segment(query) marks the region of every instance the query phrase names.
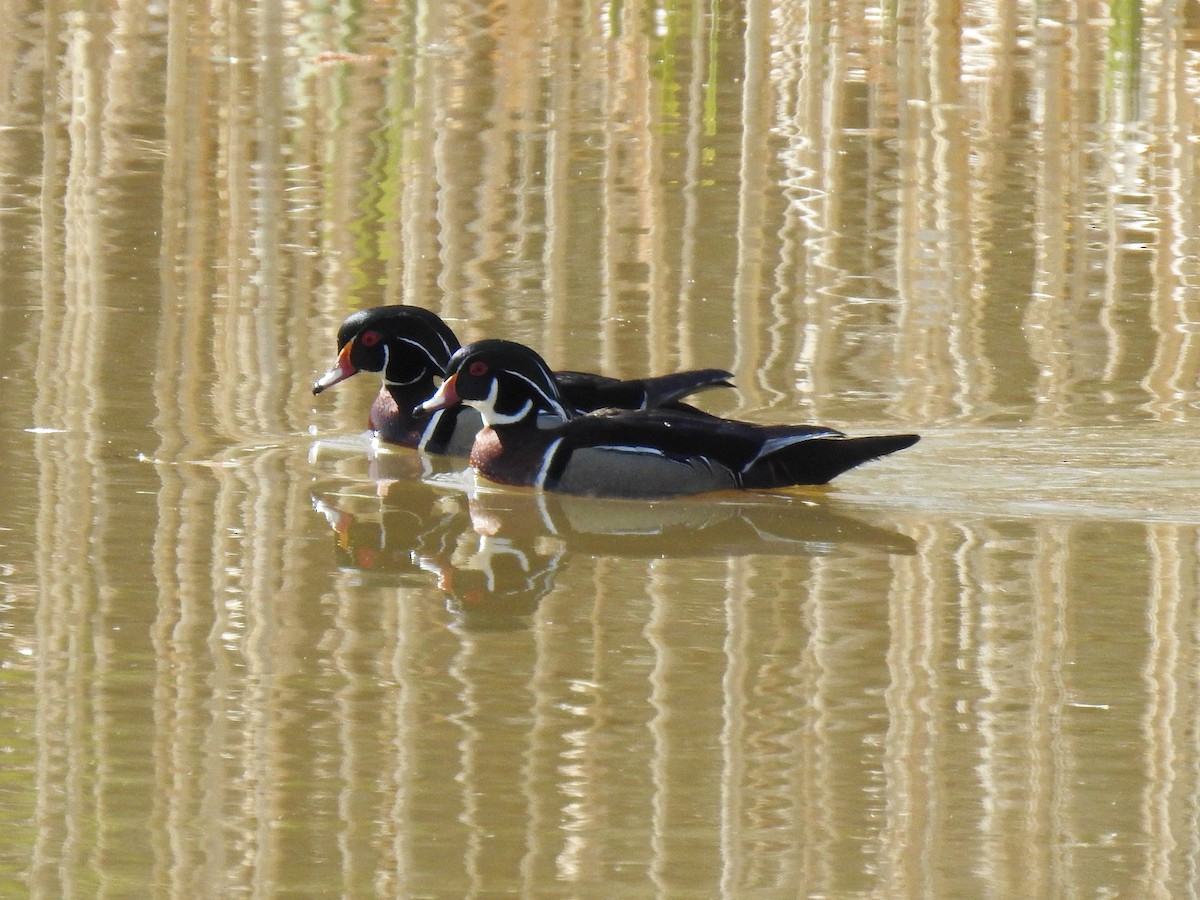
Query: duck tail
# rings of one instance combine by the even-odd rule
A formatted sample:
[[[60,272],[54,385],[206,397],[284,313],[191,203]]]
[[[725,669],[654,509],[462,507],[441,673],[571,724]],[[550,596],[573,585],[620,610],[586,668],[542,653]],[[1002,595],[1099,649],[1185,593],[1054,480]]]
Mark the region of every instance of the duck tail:
[[[662,407],[674,404],[686,397],[699,392],[720,387],[732,387],[732,373],[719,369],[698,369],[685,371],[640,379],[641,385],[646,393],[646,407]]]
[[[919,440],[919,436],[913,434],[855,437],[833,436],[826,435],[803,438],[766,451],[753,461],[741,474],[742,487],[763,489],[797,485],[825,484],[844,472],[871,460],[893,453],[911,446]]]

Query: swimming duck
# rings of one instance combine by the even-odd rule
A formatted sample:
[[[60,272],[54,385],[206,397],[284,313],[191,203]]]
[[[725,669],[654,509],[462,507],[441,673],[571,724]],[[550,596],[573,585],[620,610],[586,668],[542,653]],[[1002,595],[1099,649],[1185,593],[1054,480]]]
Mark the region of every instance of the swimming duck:
[[[435,413],[464,403],[478,411],[483,423],[470,452],[470,464],[480,476],[497,483],[589,496],[652,498],[730,489],[767,489],[795,485],[823,484],[857,465],[911,446],[920,439],[914,434],[850,437],[834,429],[813,425],[759,425],[711,416],[696,416],[665,408],[577,414],[565,400],[549,367],[534,350],[513,342],[493,339],[473,343],[458,349],[448,362],[445,380],[433,395],[417,407],[417,413]]]
[[[435,379],[443,376],[445,367],[460,344],[453,331],[436,313],[416,306],[390,305],[354,312],[343,321],[337,334],[338,356],[334,366],[312,385],[316,395],[361,371],[382,372],[383,384],[369,411],[369,427],[382,441],[433,453],[466,456],[482,423],[477,412],[466,407],[448,408],[432,416],[413,417],[412,409],[435,391]],[[682,398],[705,389],[730,386],[731,373],[718,369],[699,369],[640,379],[622,380],[585,372],[559,371],[552,376],[565,410],[572,414],[606,408],[639,409],[661,407],[697,414],[701,411],[680,402]]]

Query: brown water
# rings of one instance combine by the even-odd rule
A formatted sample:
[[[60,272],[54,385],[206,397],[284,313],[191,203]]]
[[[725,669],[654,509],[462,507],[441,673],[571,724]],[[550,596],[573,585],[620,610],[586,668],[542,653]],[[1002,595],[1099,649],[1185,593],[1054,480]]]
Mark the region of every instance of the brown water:
[[[47,896],[471,896],[1189,896],[1200,893],[1200,238],[1196,125],[1200,104],[1200,20],[1194,6],[997,5],[440,3],[310,7],[263,2],[55,7],[0,2],[0,343],[5,361],[0,492],[0,894]],[[465,339],[498,334],[536,345],[555,365],[631,375],[709,364],[734,370],[739,390],[705,397],[710,410],[765,422],[818,421],[855,433],[918,430],[922,443],[817,489],[637,505],[471,489],[456,463],[372,450],[359,433],[376,383],[362,376],[314,399],[308,386],[332,362],[336,324],[353,309],[402,300],[439,310]]]

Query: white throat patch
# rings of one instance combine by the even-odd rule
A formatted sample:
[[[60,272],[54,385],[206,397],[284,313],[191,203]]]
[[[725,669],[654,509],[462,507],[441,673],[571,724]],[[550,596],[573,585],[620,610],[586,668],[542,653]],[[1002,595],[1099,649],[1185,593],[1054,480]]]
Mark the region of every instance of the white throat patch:
[[[499,388],[498,379],[493,378],[489,392],[488,397],[482,400],[464,400],[463,403],[478,410],[485,426],[492,427],[516,423],[527,417],[532,409],[532,401],[528,400],[514,414],[503,414],[497,411],[495,404]]]

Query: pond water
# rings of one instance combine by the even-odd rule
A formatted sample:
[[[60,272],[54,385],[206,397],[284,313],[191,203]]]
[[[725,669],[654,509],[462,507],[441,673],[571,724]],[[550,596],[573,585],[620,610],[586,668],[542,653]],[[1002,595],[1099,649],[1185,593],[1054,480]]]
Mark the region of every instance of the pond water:
[[[1200,19],[1193,4],[868,4],[830,0],[717,3],[136,4],[49,8],[0,0],[0,346],[4,353],[0,541],[0,894],[47,896],[481,896],[1189,896],[1200,893],[1200,294]],[[437,310],[464,340],[499,335],[535,345],[553,365],[630,377],[704,365],[729,368],[737,388],[703,395],[705,409],[758,422],[822,422],[853,434],[918,431],[922,442],[821,487],[640,503],[543,496],[475,483],[459,461],[376,447],[361,432],[379,380],[364,374],[314,398],[310,383],[334,361],[336,327],[349,311],[401,301]]]

